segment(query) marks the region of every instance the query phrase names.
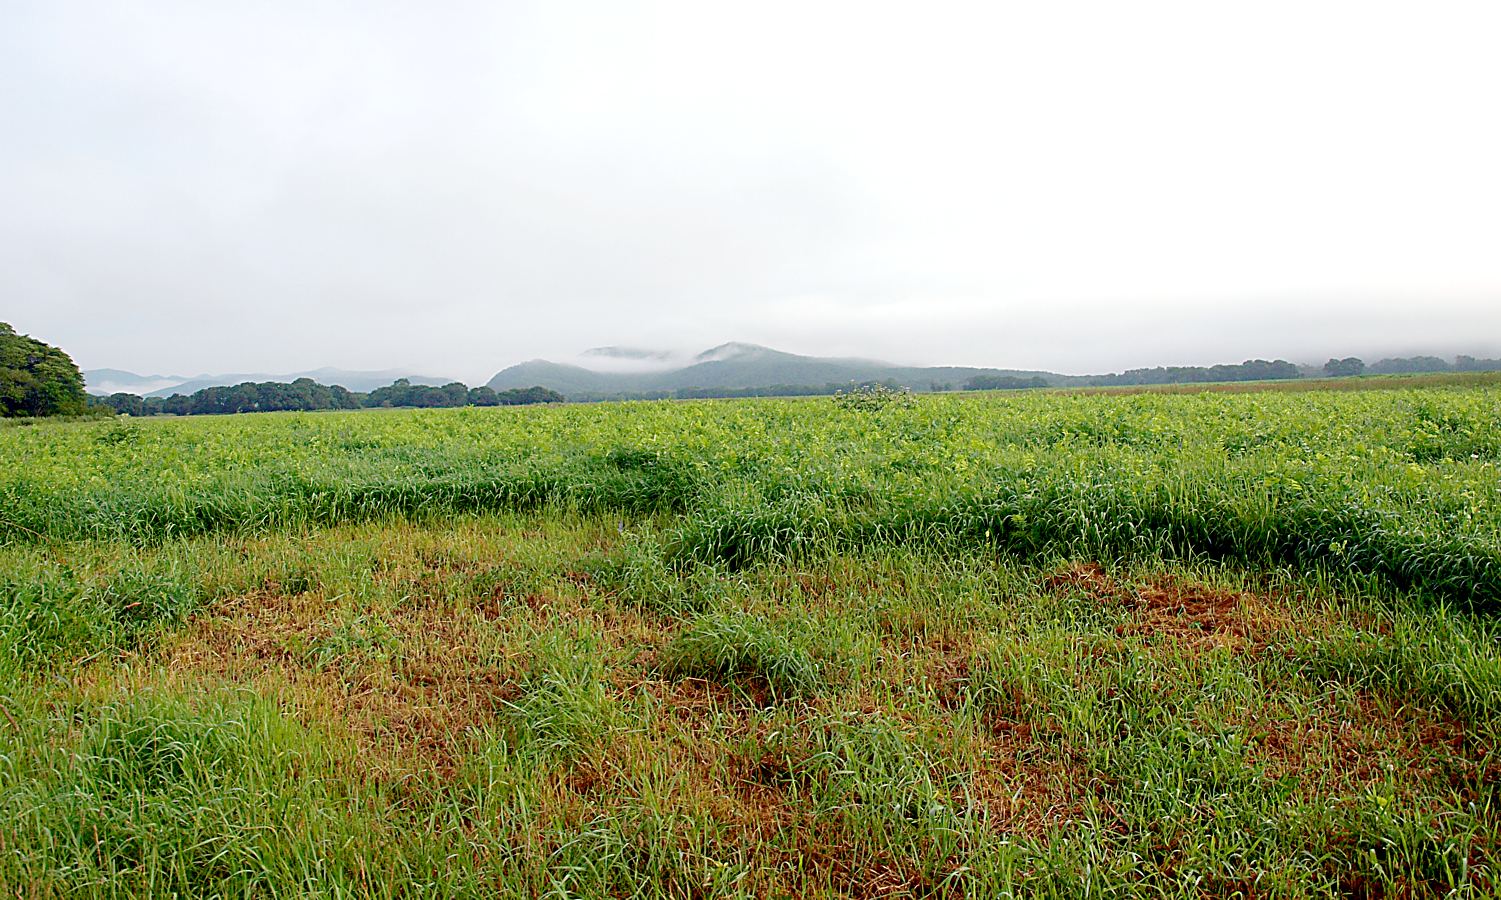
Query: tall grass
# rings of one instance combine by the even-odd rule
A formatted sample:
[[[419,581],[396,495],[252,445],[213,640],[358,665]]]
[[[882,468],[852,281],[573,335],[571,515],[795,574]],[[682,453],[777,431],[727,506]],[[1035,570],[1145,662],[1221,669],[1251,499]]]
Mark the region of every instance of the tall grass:
[[[253,534],[391,517],[416,518],[551,507],[634,515],[657,512],[685,516],[675,543],[691,558],[735,563],[807,548],[955,538],[1027,555],[1061,552],[1105,558],[1207,557],[1320,565],[1383,577],[1455,601],[1488,608],[1501,599],[1501,500],[1496,467],[1501,451],[1501,392],[1479,389],[1281,395],[932,397],[911,408],[845,411],[824,400],[622,405],[548,409],[269,416],[131,424],[132,440],[117,440],[118,424],[79,424],[0,431],[0,449],[9,464],[0,478],[0,539],[12,542],[98,538],[146,544],[197,533]]]

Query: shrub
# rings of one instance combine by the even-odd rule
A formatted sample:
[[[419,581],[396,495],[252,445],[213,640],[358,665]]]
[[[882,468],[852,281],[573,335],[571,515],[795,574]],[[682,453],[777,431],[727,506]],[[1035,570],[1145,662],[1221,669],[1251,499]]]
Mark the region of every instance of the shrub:
[[[872,383],[857,386],[848,391],[841,390],[836,392],[833,398],[835,405],[842,409],[869,412],[879,411],[890,406],[901,408],[913,408],[917,402],[910,389],[903,387],[899,388],[881,383]]]

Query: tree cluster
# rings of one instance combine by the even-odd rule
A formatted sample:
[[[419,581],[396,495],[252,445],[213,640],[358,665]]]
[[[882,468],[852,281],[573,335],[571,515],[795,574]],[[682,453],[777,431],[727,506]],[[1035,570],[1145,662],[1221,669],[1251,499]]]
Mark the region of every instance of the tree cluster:
[[[977,375],[967,380],[963,386],[964,390],[1019,390],[1049,387],[1047,380],[1039,376],[1026,377],[999,375]]]
[[[1147,385],[1296,379],[1302,376],[1296,364],[1283,360],[1251,359],[1239,364],[1223,364],[1205,367],[1199,366],[1176,366],[1132,369],[1121,373],[1101,376],[1091,379],[1092,384],[1101,386],[1122,385]]]
[[[1365,363],[1358,357],[1348,357],[1343,359],[1330,358],[1323,367],[1325,374],[1331,377],[1344,377],[1357,376],[1363,374],[1365,370]]]
[[[457,381],[441,387],[411,384],[408,379],[400,379],[391,385],[363,394],[349,391],[341,386],[322,385],[307,377],[291,382],[246,382],[238,385],[209,387],[189,395],[175,394],[165,398],[116,393],[100,401],[114,411],[132,416],[224,414],[251,412],[341,410],[380,407],[414,407],[425,408],[514,405],[564,401],[564,397],[556,392],[538,387],[497,392],[487,387],[470,388]]]
[[[1336,377],[1366,374],[1414,374],[1425,373],[1501,371],[1501,359],[1489,359],[1463,355],[1457,356],[1452,364],[1439,357],[1420,355],[1406,358],[1384,358],[1367,366],[1358,358],[1330,359],[1323,367],[1324,373],[1331,377]]]
[[[470,388],[459,382],[452,382],[441,387],[411,384],[409,379],[401,378],[389,386],[376,389],[365,396],[363,405],[367,407],[398,407],[443,408],[466,406],[488,406],[521,405],[565,401],[563,395],[551,390],[537,386],[496,391],[486,386]]]
[[[102,401],[116,412],[134,416],[168,414],[179,415],[226,414],[253,412],[288,411],[304,411],[361,408],[358,396],[340,386],[322,385],[308,378],[301,378],[291,383],[273,382],[245,382],[238,385],[208,387],[190,395],[174,394],[167,398],[139,396],[127,393],[115,393]]]
[[[1453,370],[1463,372],[1501,371],[1501,359],[1485,358],[1477,358],[1465,355],[1458,355]]]
[[[1429,356],[1415,356],[1408,358],[1384,358],[1365,367],[1365,371],[1371,374],[1406,374],[1445,372],[1452,370],[1450,364],[1441,358]]]
[[[0,322],[0,416],[9,417],[72,415],[88,414],[90,408],[81,373],[69,355],[61,350],[25,335],[17,334],[9,324]]]

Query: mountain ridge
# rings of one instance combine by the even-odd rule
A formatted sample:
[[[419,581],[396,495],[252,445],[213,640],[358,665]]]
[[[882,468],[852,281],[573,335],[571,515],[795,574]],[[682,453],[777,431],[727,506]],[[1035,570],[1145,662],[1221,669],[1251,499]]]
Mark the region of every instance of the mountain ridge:
[[[654,371],[608,371],[577,364],[535,359],[504,368],[486,383],[491,389],[500,390],[538,385],[560,392],[572,399],[601,399],[639,395],[655,395],[687,390],[751,390],[802,386],[821,389],[828,385],[892,380],[920,391],[958,388],[968,379],[981,375],[1023,378],[1039,377],[1058,384],[1068,377],[1041,371],[953,366],[917,367],[858,357],[818,357],[795,354],[752,343],[729,341],[685,358],[682,365]],[[654,354],[654,359],[667,358],[670,354],[629,347],[632,354]]]

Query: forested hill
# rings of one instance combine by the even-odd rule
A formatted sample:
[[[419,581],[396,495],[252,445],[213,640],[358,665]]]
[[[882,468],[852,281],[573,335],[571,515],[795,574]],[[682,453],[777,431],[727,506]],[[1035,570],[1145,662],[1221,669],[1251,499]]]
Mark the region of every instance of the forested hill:
[[[876,360],[802,356],[752,344],[730,343],[704,351],[676,368],[642,372],[612,372],[542,360],[527,361],[497,373],[487,384],[497,390],[535,384],[553,388],[575,401],[635,396],[730,396],[756,392],[819,393],[852,383],[882,382],[901,385],[916,391],[956,390],[976,376],[1001,376],[1025,379],[1042,378],[1049,385],[1065,383],[1066,377],[1047,372],[969,367],[906,367]]]

